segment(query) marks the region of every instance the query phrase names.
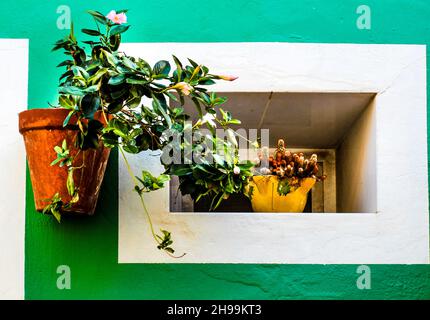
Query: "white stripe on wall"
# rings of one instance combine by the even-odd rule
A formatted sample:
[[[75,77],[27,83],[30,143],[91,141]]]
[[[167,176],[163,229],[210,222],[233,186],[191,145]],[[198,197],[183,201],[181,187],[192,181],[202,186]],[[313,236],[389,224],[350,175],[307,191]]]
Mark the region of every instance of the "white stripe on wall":
[[[155,247],[138,197],[130,191],[133,187],[123,162],[119,161],[119,263],[270,263],[293,264],[429,264],[429,227],[427,155],[426,45],[329,44],[307,43],[124,43],[120,49],[132,56],[142,56],[151,64],[174,53],[181,60],[190,57],[209,67],[218,74],[232,74],[240,77],[233,84],[226,82],[211,86],[210,90],[221,92],[291,92],[378,93],[374,100],[375,116],[367,118],[353,126],[351,132],[362,137],[375,137],[368,145],[375,144],[372,148],[362,148],[358,154],[363,166],[358,177],[354,169],[354,179],[345,186],[355,191],[354,201],[359,194],[362,212],[348,213],[324,214],[304,213],[299,215],[292,213],[169,213],[169,189],[165,188],[145,195],[145,201],[157,231],[161,228],[171,231],[177,253],[188,253],[181,259],[172,259]],[[136,175],[141,169],[159,172],[163,170],[158,159],[148,152],[128,157]],[[376,149],[376,161],[370,151],[365,157],[363,151]],[[409,165],[408,155],[414,155],[414,166]],[[369,162],[375,167],[367,170]]]
[[[24,246],[25,224],[25,183],[26,178],[24,145],[18,130],[18,112],[27,109],[28,58],[28,39],[0,39],[0,96],[1,100],[0,115],[0,162],[1,166],[0,173],[0,299],[24,299]]]

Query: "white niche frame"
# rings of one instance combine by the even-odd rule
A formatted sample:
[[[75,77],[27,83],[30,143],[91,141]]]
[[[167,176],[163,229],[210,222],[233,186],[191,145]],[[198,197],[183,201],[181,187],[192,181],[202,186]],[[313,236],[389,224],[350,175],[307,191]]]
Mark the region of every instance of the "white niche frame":
[[[376,181],[377,213],[292,214],[244,213],[169,213],[169,192],[168,188],[144,195],[156,229],[164,228],[172,232],[175,248],[178,254],[187,253],[182,259],[172,259],[156,248],[138,198],[132,190],[133,186],[121,157],[119,163],[119,263],[261,263],[292,264],[429,264],[429,228],[427,150],[426,45],[326,44],[272,43],[126,43],[120,48],[129,55],[141,56],[152,64],[161,59],[171,60],[171,53],[182,59],[189,57],[211,68],[214,73],[236,75],[240,78],[233,83],[222,82],[212,87],[214,91],[231,92],[374,92],[376,108]],[[128,157],[136,173],[143,169],[162,172],[156,152]]]

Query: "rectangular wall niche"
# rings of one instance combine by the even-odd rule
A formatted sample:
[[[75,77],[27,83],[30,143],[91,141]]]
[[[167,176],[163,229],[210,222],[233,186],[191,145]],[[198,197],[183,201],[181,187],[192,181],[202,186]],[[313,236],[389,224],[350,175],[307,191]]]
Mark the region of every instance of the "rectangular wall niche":
[[[165,188],[145,195],[146,206],[152,215],[154,227],[172,231],[176,252],[187,252],[185,258],[173,260],[155,248],[137,196],[130,191],[133,187],[124,162],[119,159],[119,232],[118,259],[120,263],[195,263],[366,264],[412,264],[429,263],[429,215],[428,190],[426,45],[323,44],[287,43],[242,43],[141,43],[125,44],[121,49],[135,56],[143,56],[152,66],[162,57],[168,60],[172,53],[184,61],[188,56],[205,65],[218,74],[230,74],[240,76],[234,83],[220,82],[208,88],[231,98],[226,107],[237,117],[244,121],[244,127],[256,128],[263,117],[261,128],[270,128],[273,147],[278,136],[283,136],[290,148],[317,150],[323,163],[323,171],[330,175],[320,192],[324,208],[318,208],[312,203],[312,211],[337,212],[333,214],[275,214],[242,212],[198,213],[193,212],[171,213],[172,189]],[[145,152],[128,158],[133,171],[148,170],[156,174],[164,172],[159,160],[159,152]],[[275,92],[264,118],[263,112],[270,92]],[[314,191],[312,202],[318,198]]]
[[[328,176],[326,180],[316,184],[309,195],[305,211],[318,213],[325,212],[376,213],[376,142],[374,93],[311,93],[273,92],[269,103],[270,92],[230,92],[219,94],[229,98],[224,108],[231,111],[234,117],[242,120],[241,129],[269,129],[271,153],[280,137],[286,141],[287,149],[297,152],[303,152],[308,157],[313,153],[318,154],[320,173]],[[189,196],[182,196],[178,191],[178,179],[172,179],[170,185],[170,212],[208,212],[209,201],[201,200],[195,204]],[[245,196],[235,196],[221,204],[216,211],[227,212],[248,212],[252,211],[249,201]],[[197,114],[192,104],[186,104],[184,109],[196,118]],[[256,157],[255,151],[248,150],[249,160]]]

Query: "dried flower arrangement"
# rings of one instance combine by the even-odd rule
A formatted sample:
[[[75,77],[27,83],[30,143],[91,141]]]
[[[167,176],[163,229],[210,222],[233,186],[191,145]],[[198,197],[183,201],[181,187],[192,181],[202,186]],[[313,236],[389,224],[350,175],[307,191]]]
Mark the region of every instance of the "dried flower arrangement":
[[[308,160],[303,152],[295,153],[287,150],[284,139],[279,139],[277,146],[272,156],[267,147],[262,148],[258,155],[254,172],[253,181],[249,190],[253,207],[255,211],[261,211],[258,205],[255,205],[257,201],[267,201],[270,197],[274,202],[273,188],[268,188],[262,185],[273,185],[276,180],[276,189],[277,193],[276,200],[285,202],[292,201],[301,202],[298,206],[286,204],[285,208],[294,208],[299,212],[303,211],[304,206],[306,202],[308,191],[313,187],[316,182],[325,180],[327,176],[323,175],[317,176],[319,171],[318,162],[318,158],[316,154],[312,154]],[[296,196],[292,197],[278,197],[283,196],[292,195],[297,190],[304,191],[299,193],[301,197]],[[256,191],[260,197],[256,201],[255,196]],[[275,211],[273,203],[270,211]]]

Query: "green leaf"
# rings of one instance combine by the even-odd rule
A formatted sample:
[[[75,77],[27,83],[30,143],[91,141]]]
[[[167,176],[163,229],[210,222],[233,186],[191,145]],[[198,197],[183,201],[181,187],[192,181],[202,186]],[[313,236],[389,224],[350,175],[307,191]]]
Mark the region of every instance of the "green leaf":
[[[61,75],[59,79],[60,81],[65,78],[72,76],[73,76],[73,71],[71,70],[67,70],[66,72]]]
[[[53,215],[60,224],[61,220],[61,215],[60,211],[63,205],[61,198],[57,192],[50,200],[50,203],[43,209],[43,213],[45,214],[49,214],[49,213]]]
[[[106,68],[100,68],[95,74],[88,78],[88,81],[93,83],[94,84],[104,75],[108,72],[108,69]]]
[[[110,32],[110,36],[114,36],[115,35],[120,34],[126,31],[130,28],[130,25],[125,25],[121,24],[123,25],[118,25],[112,28]]]
[[[87,62],[89,62],[89,64],[86,68],[87,72],[89,72],[93,73],[95,69],[99,69],[100,65],[101,67],[101,62],[98,60],[92,60]]]
[[[75,187],[73,175],[74,171],[74,168],[69,168],[66,184],[69,195],[72,196],[75,194]]]
[[[164,187],[164,183],[170,180],[170,176],[162,174],[157,178],[155,177],[148,171],[143,170],[141,178],[136,176],[135,178],[139,181],[142,186],[137,188],[136,191],[140,194],[143,192],[148,192],[160,189]]]
[[[81,99],[80,104],[80,108],[85,118],[93,119],[95,112],[99,109],[101,101],[100,97],[98,95],[92,94],[87,94]]]
[[[69,203],[69,204],[73,204],[78,202],[79,200],[79,194],[80,193],[76,192],[75,193],[72,197],[72,198]]]
[[[110,92],[112,99],[118,99],[122,97],[129,92],[127,87],[119,86],[115,87],[112,88],[116,88],[111,90],[115,90]]]
[[[130,69],[137,69],[137,67],[136,63],[132,61],[129,57],[125,56],[122,59],[122,61],[123,65]]]
[[[52,210],[51,208],[51,212],[53,216],[54,216],[58,223],[61,223],[61,214],[59,210],[53,208]]]
[[[165,93],[168,97],[174,101],[176,101],[177,103],[178,99],[173,93],[166,91]]]
[[[60,95],[59,98],[59,102],[60,106],[66,109],[73,109],[73,108],[75,105],[73,100],[68,97],[64,95]]]
[[[55,165],[64,159],[60,158],[57,158],[52,162],[51,162],[50,166],[54,166]]]
[[[225,111],[221,108],[219,108],[220,111],[224,121],[227,122],[231,120],[231,115],[230,113]]]
[[[169,247],[165,247],[167,248],[164,248],[164,250],[172,254],[174,254],[174,252],[175,252],[173,248]]]
[[[277,191],[279,195],[283,196],[287,195],[290,191],[290,187],[289,183],[287,179],[282,179],[284,180],[279,180],[278,183]]]
[[[118,145],[118,136],[116,135],[112,132],[105,132],[107,133],[103,133],[102,138],[103,143],[105,147],[112,148]]]
[[[85,80],[88,79],[89,75],[87,71],[83,68],[79,66],[72,66],[71,69],[73,72],[75,76],[75,78],[77,77],[81,77],[85,79]]]
[[[248,170],[255,166],[251,161],[247,160],[246,162],[240,163],[236,165],[241,169],[241,172],[247,170]]]
[[[168,175],[162,174],[157,178],[157,181],[159,185],[163,185],[166,182],[170,180],[170,177]]]
[[[197,164],[196,167],[199,171],[200,170],[209,175],[214,175],[214,173],[209,171],[209,170],[205,168],[205,166],[201,164]]]
[[[57,154],[62,154],[63,153],[63,149],[61,147],[57,146],[56,147],[55,145],[54,150]],[[63,143],[64,145],[64,140]]]
[[[107,25],[108,23],[108,21],[106,17],[101,13],[97,11],[89,10],[86,12],[93,16],[95,20],[103,24],[103,25]]]
[[[109,79],[108,84],[113,85],[118,85],[124,82],[125,78],[125,75],[123,74],[119,74],[119,75],[112,77]]]
[[[69,113],[63,122],[63,127],[66,127],[68,124],[71,118],[74,114],[77,111],[73,110],[69,112]]]
[[[84,93],[93,93],[99,90],[99,86],[97,85],[93,85],[91,86],[90,86],[84,89],[83,90]]]
[[[126,101],[126,104],[128,108],[133,109],[139,106],[141,102],[141,97],[135,97]]]
[[[169,128],[172,126],[172,122],[170,117],[167,113],[166,111],[161,104],[159,99],[154,95],[152,95],[153,100],[152,105],[153,107],[155,112],[159,113],[163,116],[166,121]]]
[[[216,195],[213,199],[210,206],[210,211],[212,211],[214,210],[219,206],[223,199],[224,195],[224,193],[220,193]]]
[[[126,123],[121,122],[119,119],[113,118],[115,119],[110,120],[107,127],[103,130],[105,134],[111,132],[120,137],[126,139],[129,129]],[[109,135],[109,139],[115,139],[114,137],[110,136]]]
[[[99,31],[90,29],[82,29],[81,31],[86,34],[93,36],[99,36],[102,34]]]
[[[125,151],[132,154],[137,154],[139,152],[139,148],[135,146],[128,144],[127,144],[123,146],[124,151]]]
[[[192,169],[188,166],[184,166],[174,165],[169,168],[169,174],[179,176],[183,176],[187,175],[192,174]]]
[[[143,79],[137,79],[131,78],[127,78],[126,81],[126,83],[131,84],[147,84],[148,82],[147,80]]]
[[[170,63],[169,62],[165,60],[161,60],[156,63],[153,68],[153,73],[156,75],[163,75],[168,76],[171,69]]]
[[[87,40],[89,41],[82,41],[83,43],[88,44],[92,46],[97,45],[102,43],[99,41],[93,41]]]
[[[69,94],[77,96],[83,96],[85,93],[85,91],[81,88],[74,86],[63,86],[59,88],[59,93],[64,94]]]
[[[241,121],[237,119],[231,119],[229,122],[228,120],[228,124],[233,124],[237,125],[241,124]]]
[[[211,105],[211,100],[208,94],[203,92],[198,95],[200,95],[200,99],[202,99],[204,103],[204,104],[209,105],[207,106]]]
[[[210,79],[206,78],[202,78],[198,81],[200,85],[212,85],[216,83],[216,82]]]
[[[75,64],[74,63],[72,60],[66,60],[62,62],[57,65],[57,67],[67,66],[71,66]]]
[[[198,64],[194,61],[192,59],[188,58],[188,60],[190,63],[194,68],[198,67]]]
[[[202,109],[198,100],[196,97],[193,97],[192,100],[194,103],[198,112],[199,118],[202,118],[203,116],[203,114]]]
[[[108,106],[108,112],[112,114],[119,112],[123,107],[123,103],[122,100],[112,101]]]
[[[118,63],[118,59],[113,55],[109,52],[105,50],[101,49],[101,51],[107,59],[108,63],[114,67],[116,67]]]
[[[117,51],[120,45],[121,41],[121,34],[117,34],[109,37],[109,47],[110,47],[112,51]]]
[[[177,68],[176,70],[177,82],[180,82],[181,80],[182,72],[183,68],[181,63],[178,58],[174,55],[172,55],[173,58]]]
[[[86,60],[86,55],[85,51],[81,48],[77,47],[72,51],[71,50],[71,54],[74,60],[76,65],[80,65],[83,64]]]

